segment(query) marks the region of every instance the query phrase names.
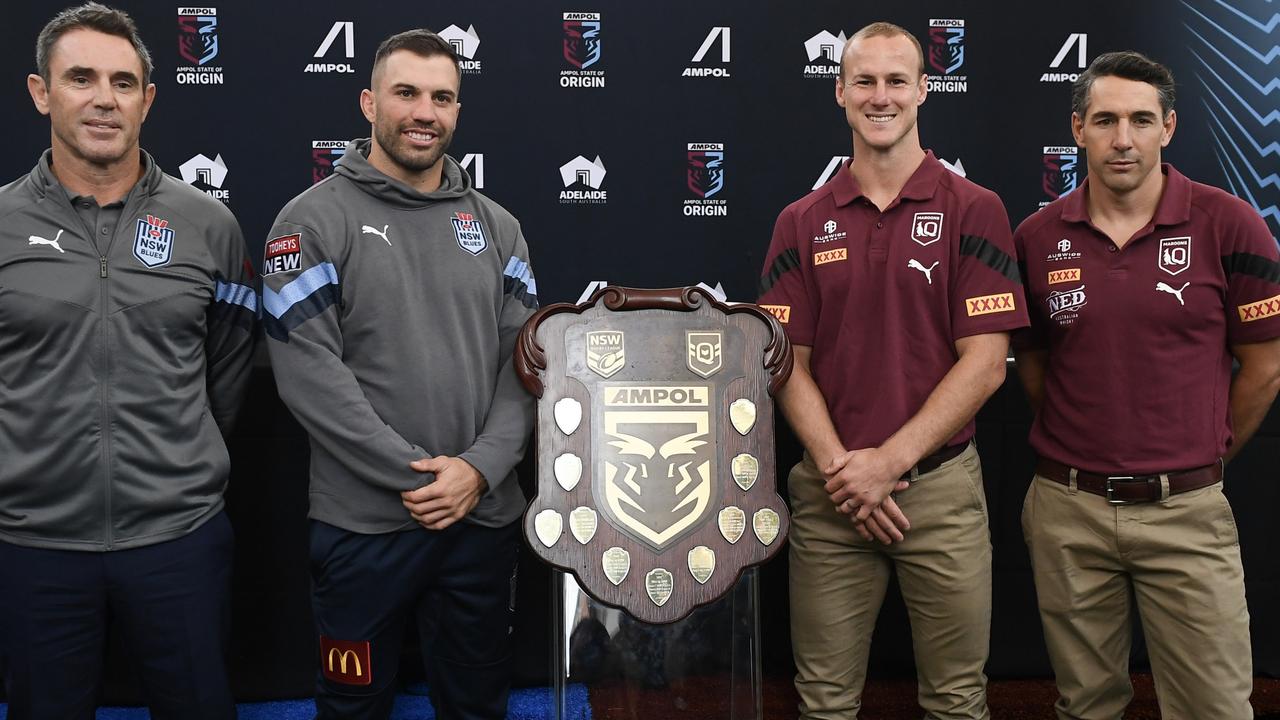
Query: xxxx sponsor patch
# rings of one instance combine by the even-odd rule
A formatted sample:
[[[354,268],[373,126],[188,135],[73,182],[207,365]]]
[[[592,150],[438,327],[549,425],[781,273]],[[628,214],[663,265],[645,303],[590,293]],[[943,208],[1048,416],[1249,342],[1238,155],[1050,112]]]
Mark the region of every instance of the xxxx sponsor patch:
[[[760,307],[774,315],[777,320],[784,324],[788,323],[791,310],[791,306],[787,305],[761,305]]]
[[[1070,282],[1079,282],[1081,279],[1081,269],[1077,268],[1066,268],[1068,269],[1053,270],[1048,272],[1048,285]]]
[[[816,252],[813,257],[813,265],[817,266],[829,263],[847,260],[847,248],[838,248],[833,250]]]
[[[1238,306],[1239,317],[1242,322],[1249,322],[1262,319],[1280,314],[1280,294],[1270,298],[1247,304]]]
[[[1002,293],[965,299],[967,315],[971,317],[988,314],[1012,311],[1016,309],[1013,293]]]
[[[266,276],[281,272],[299,269],[301,264],[301,241],[299,232],[270,239],[265,245],[262,275]]]

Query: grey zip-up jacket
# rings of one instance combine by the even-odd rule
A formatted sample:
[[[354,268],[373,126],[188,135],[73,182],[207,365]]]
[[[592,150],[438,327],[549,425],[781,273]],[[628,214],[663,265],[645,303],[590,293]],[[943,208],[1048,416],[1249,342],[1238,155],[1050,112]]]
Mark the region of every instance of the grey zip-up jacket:
[[[225,438],[247,385],[257,301],[242,235],[233,215],[217,201],[162,172],[144,151],[144,175],[126,198],[114,235],[96,243],[52,172],[48,150],[30,174],[0,189],[0,540],[23,546],[92,551],[134,548],[180,537],[198,528],[221,509],[230,466]]]
[[[334,174],[302,193],[281,210],[264,249],[263,290],[264,327],[280,396],[311,437],[310,517],[356,533],[385,533],[418,528],[399,495],[434,478],[411,470],[409,462],[436,454],[460,457],[483,474],[490,488],[466,520],[488,526],[506,525],[521,515],[526,503],[514,475],[533,426],[533,401],[516,380],[512,357],[517,331],[537,306],[536,287],[520,226],[508,212],[472,188],[469,175],[447,155],[440,190],[424,195],[378,171],[368,161],[368,139],[350,143]]]

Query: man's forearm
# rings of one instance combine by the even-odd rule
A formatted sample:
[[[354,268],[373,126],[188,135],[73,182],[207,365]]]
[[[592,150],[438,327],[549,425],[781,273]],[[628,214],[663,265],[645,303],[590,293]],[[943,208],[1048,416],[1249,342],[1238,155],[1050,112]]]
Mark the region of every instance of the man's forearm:
[[[792,429],[819,469],[826,467],[835,456],[845,451],[832,422],[823,396],[806,367],[797,362],[789,380],[779,392],[777,399],[783,414]]]
[[[1278,385],[1276,377],[1259,372],[1252,372],[1244,366],[1234,377],[1230,386],[1229,401],[1230,414],[1233,431],[1233,441],[1224,458],[1229,461],[1237,454],[1257,430],[1272,404],[1277,394]]]

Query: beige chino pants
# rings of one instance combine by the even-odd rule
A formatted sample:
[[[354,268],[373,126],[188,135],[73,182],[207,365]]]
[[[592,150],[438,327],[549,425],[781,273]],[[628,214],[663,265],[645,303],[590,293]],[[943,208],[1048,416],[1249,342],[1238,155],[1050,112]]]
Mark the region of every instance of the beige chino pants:
[[[896,571],[910,619],[918,681],[918,698],[928,720],[988,719],[983,667],[988,657],[991,614],[991,549],[980,461],[972,445],[960,455],[927,474],[895,498],[912,525],[903,542],[888,546],[862,540],[847,517],[838,513],[823,488],[825,481],[807,454],[788,476],[793,511],[789,553],[791,624],[801,715],[804,720],[852,720],[860,710],[871,638],[892,566]]]
[[[1145,634],[1163,720],[1246,720],[1254,716],[1250,704],[1252,669],[1249,624],[1238,538],[1232,512],[1219,484],[1149,503],[1111,506],[1102,497],[1073,489],[1036,475],[1023,505],[1022,524],[1030,552],[1044,633],[1060,696],[1055,709],[1060,720],[1117,720],[1132,698],[1129,670],[1131,598],[1135,599]]]

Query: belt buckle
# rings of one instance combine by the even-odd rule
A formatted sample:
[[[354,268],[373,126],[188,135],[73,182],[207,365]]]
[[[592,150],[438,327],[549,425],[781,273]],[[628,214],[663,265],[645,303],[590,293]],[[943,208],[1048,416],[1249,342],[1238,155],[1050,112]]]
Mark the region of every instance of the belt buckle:
[[[1140,501],[1119,499],[1113,496],[1114,489],[1113,482],[1117,480],[1124,481],[1132,481],[1137,478],[1134,476],[1108,476],[1105,480],[1105,498],[1107,503],[1114,506],[1118,506],[1134,504]]]

